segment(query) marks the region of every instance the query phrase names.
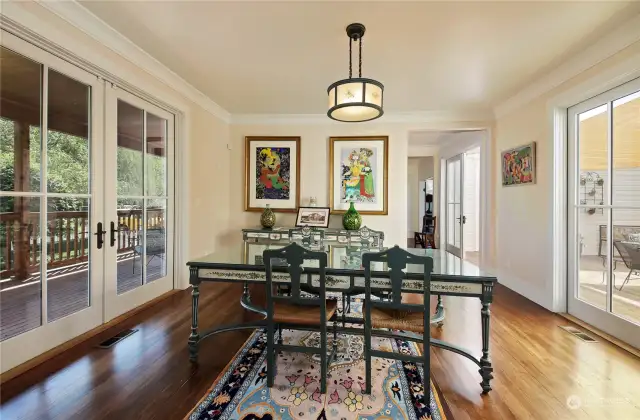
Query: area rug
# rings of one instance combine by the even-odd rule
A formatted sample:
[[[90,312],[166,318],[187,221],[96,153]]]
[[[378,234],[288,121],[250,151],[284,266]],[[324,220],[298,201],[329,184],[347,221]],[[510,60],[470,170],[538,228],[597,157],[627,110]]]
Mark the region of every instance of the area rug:
[[[191,413],[185,418],[191,420],[267,420],[380,419],[453,420],[443,396],[431,379],[431,418],[423,403],[422,366],[412,363],[380,358],[372,358],[372,395],[364,394],[365,380],[362,336],[338,335],[338,356],[329,369],[326,395],[320,393],[320,378],[319,355],[283,352],[278,356],[274,388],[268,389],[266,378],[266,331],[258,330],[246,342]],[[416,355],[420,354],[417,345],[409,341],[373,337],[372,347],[383,350],[401,352]],[[284,344],[319,346],[319,333],[285,330],[283,334]],[[327,347],[331,348],[332,336]]]

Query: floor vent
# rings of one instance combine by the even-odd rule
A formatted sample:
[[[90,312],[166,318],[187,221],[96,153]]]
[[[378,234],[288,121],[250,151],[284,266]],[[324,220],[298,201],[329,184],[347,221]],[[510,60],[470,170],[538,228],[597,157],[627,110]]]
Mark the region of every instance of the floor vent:
[[[577,337],[583,341],[591,343],[597,343],[597,340],[596,340],[590,336],[579,329],[572,326],[560,326],[560,329],[561,328],[573,335]]]
[[[102,342],[98,345],[99,348],[103,348],[106,349],[111,347],[120,341],[131,335],[137,331],[137,329],[129,329],[123,331],[108,339]]]

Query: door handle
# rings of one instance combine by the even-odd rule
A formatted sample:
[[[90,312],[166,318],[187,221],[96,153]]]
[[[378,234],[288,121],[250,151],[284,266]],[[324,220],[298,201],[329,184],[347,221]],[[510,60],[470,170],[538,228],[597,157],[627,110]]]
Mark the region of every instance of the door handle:
[[[104,241],[104,234],[107,232],[103,230],[103,226],[102,222],[98,222],[97,225],[97,232],[93,234],[97,236],[97,248],[100,249],[102,248]]]
[[[460,224],[465,224],[466,222],[466,216],[463,216],[455,218],[459,221],[460,221]]]
[[[112,220],[110,223],[110,246],[112,247],[115,245],[116,241],[116,233],[120,232],[118,231],[120,230],[115,228],[115,224]]]

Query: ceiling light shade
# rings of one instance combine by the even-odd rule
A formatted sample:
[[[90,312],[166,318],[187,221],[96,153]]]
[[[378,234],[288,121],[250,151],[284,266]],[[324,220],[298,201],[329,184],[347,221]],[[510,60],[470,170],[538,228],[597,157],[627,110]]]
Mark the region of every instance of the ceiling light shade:
[[[334,120],[345,122],[361,122],[373,120],[383,115],[383,96],[384,88],[383,84],[375,80],[362,77],[362,38],[365,32],[365,26],[356,22],[347,26],[346,30],[349,40],[349,78],[332,83],[328,88],[328,110],[327,115]],[[352,44],[355,40],[359,45],[359,77],[352,78]]]

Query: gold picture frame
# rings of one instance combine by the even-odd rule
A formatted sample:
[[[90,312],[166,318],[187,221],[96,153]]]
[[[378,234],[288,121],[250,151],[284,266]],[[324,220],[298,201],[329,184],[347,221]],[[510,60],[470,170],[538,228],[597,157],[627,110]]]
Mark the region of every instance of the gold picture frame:
[[[348,137],[330,137],[329,148],[329,182],[330,196],[329,201],[332,214],[344,214],[349,207],[350,197],[354,197],[356,210],[362,215],[388,215],[388,146],[389,140],[388,136],[350,136]],[[356,149],[360,149],[371,146],[369,150],[372,154],[366,158],[375,157],[362,170],[370,173],[372,178],[367,184],[373,189],[374,198],[372,201],[369,196],[362,199],[362,195],[347,195],[347,188],[343,181],[343,160],[346,148],[350,154]],[[378,178],[376,174],[382,166],[382,173]],[[360,176],[361,180],[356,182],[364,182],[365,175]],[[378,197],[381,190],[383,197]]]
[[[245,211],[262,212],[268,203],[272,210],[279,212],[296,213],[300,202],[300,170],[301,138],[297,136],[246,136],[245,141]],[[280,161],[274,162],[274,160],[283,158],[279,156],[270,161],[277,166],[268,169],[277,170],[277,183],[288,183],[289,198],[285,199],[270,197],[259,197],[258,189],[265,187],[257,177],[260,165],[265,166],[264,162],[259,162],[256,153],[259,148],[272,150],[272,148],[289,149],[287,157],[288,163],[287,174],[282,177],[278,173],[281,169]],[[272,190],[271,193],[279,193]]]

